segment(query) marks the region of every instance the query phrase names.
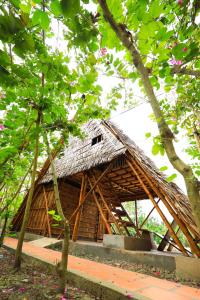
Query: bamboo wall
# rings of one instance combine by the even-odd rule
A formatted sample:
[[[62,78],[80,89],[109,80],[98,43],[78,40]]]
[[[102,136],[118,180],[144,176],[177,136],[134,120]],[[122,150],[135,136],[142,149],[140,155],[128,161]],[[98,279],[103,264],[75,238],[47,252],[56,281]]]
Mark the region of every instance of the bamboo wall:
[[[56,210],[55,207],[53,187],[50,183],[47,185],[43,185],[32,204],[31,209],[30,216],[27,228],[27,232],[49,236],[48,221],[50,225],[50,232],[52,236],[60,236],[62,227],[57,221],[53,220],[52,216],[47,213],[47,211]],[[90,196],[83,205],[78,234],[78,239],[92,240],[96,240],[102,237],[102,235],[99,231],[99,215],[98,210],[92,198]],[[80,188],[72,185],[63,180],[59,182],[59,186],[60,196],[64,213],[68,218],[70,217],[78,205],[79,202]],[[72,234],[75,220],[74,218],[70,223],[71,234]],[[45,190],[44,194],[43,186]],[[59,226],[55,226],[56,223]]]

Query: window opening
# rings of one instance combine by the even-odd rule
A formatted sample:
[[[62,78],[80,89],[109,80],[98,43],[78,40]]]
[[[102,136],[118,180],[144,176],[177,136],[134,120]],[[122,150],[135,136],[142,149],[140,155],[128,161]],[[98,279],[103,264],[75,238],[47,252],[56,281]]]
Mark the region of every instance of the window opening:
[[[91,144],[92,146],[102,141],[103,139],[102,135],[99,135],[97,136],[92,139],[92,143]]]

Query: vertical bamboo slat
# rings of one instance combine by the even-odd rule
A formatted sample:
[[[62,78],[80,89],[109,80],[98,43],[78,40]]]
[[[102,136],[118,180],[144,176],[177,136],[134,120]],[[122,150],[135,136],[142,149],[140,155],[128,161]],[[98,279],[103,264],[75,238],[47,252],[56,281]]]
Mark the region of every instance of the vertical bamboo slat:
[[[45,202],[46,212],[46,220],[47,224],[48,232],[49,237],[51,237],[51,230],[49,218],[48,209],[48,202],[44,186],[43,185],[43,190]],[[45,226],[44,227],[45,229]]]

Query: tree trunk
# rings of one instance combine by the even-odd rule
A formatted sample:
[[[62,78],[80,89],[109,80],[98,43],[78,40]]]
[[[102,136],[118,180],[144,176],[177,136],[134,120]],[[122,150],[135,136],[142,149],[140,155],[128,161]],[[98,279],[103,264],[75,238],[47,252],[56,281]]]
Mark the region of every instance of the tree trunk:
[[[143,64],[141,56],[134,44],[131,34],[127,31],[126,26],[120,26],[121,24],[116,23],[116,22],[107,5],[106,0],[98,0],[103,12],[105,20],[107,21],[115,32],[117,36],[126,48],[130,53],[132,57],[134,65],[141,77],[142,82],[150,104],[154,113],[163,145],[169,160],[172,165],[183,177],[186,185],[187,193],[192,209],[195,221],[200,233],[200,184],[196,177],[195,177],[191,167],[182,161],[177,154],[174,147],[173,141],[174,137],[172,132],[165,120],[157,98],[156,97],[151,83],[149,77],[148,71]]]
[[[58,213],[62,219],[64,233],[64,237],[62,247],[62,253],[61,262],[58,263],[56,267],[57,272],[60,278],[60,281],[59,290],[61,293],[65,293],[65,291],[67,272],[68,256],[69,250],[70,230],[70,228],[69,223],[64,214],[63,211],[60,198],[58,184],[56,171],[53,158],[52,158],[48,140],[48,137],[46,133],[44,135],[45,144],[46,142],[48,156],[51,162],[51,170],[53,178],[53,182],[55,198],[56,208]]]
[[[4,246],[3,245],[3,243],[6,231],[8,219],[8,212],[6,212],[4,220],[4,222],[0,238],[0,247]]]
[[[41,114],[38,110],[38,115],[36,123],[36,128],[35,147],[35,151],[33,163],[33,168],[31,180],[31,185],[28,196],[27,200],[26,205],[25,211],[21,228],[18,241],[15,257],[15,261],[14,266],[17,270],[20,269],[21,265],[22,248],[24,239],[25,232],[28,221],[29,218],[31,205],[33,196],[35,183],[37,167],[38,158],[39,148],[39,130],[41,118]]]

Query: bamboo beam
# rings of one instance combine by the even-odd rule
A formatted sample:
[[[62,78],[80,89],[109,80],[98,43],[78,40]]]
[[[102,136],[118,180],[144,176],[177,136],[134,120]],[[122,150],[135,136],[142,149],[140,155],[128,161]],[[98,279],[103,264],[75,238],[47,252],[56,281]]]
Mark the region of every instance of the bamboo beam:
[[[80,209],[77,213],[74,227],[73,229],[72,240],[75,242],[77,239],[79,227],[81,215],[82,214],[82,210]],[[81,204],[83,200],[86,190],[87,186],[87,179],[85,174],[83,174],[82,179],[80,194],[79,200],[79,204]]]
[[[107,221],[107,220],[104,214],[100,204],[98,201],[97,196],[96,198],[96,194],[94,190],[94,189],[92,191],[94,200],[98,208],[100,214],[104,223],[109,234],[112,234],[112,231],[108,222]],[[94,185],[92,186],[92,184],[90,178],[88,177],[89,184],[91,188],[91,190],[93,186],[94,188]]]
[[[169,197],[167,195],[163,195],[156,187],[151,181],[144,171],[141,168],[137,163],[137,167],[147,181],[148,183],[157,195],[162,200],[169,212],[172,216],[176,222],[187,239],[191,249],[193,253],[200,257],[200,250],[199,248],[194,241],[193,238],[188,230],[186,226],[183,222],[178,216],[166,200],[170,201]],[[135,167],[136,165],[136,164],[132,159],[132,161]],[[166,198],[165,200],[165,196]]]
[[[127,162],[131,169],[138,179],[145,192],[156,208],[158,212],[165,224],[169,231],[170,231],[171,235],[176,243],[179,247],[183,253],[185,253],[188,257],[188,254],[184,247],[176,235],[170,224],[160,208],[151,194],[146,186],[143,182],[139,174],[136,170],[137,169],[133,167],[129,160],[127,160]]]
[[[51,230],[49,218],[48,209],[48,202],[44,186],[43,187],[43,192],[45,201],[46,215],[47,224],[48,232],[49,237],[51,237]]]
[[[143,226],[146,222],[150,216],[153,211],[154,211],[155,207],[154,205],[153,207],[148,214],[140,226],[139,229],[142,229]],[[157,205],[160,201],[160,200],[159,198],[158,201],[156,203]]]
[[[121,229],[115,217],[112,213],[112,212],[105,199],[102,193],[99,185],[97,183],[96,188],[97,186],[97,190],[100,196],[102,201],[108,212],[114,223],[118,230],[119,234],[122,234]],[[96,183],[96,179],[95,175],[92,175],[92,176],[94,183]]]
[[[111,162],[108,166],[100,176],[97,180],[95,184],[92,186],[90,190],[83,199],[82,203],[78,205],[78,206],[72,214],[70,218],[69,217],[69,222],[70,222],[80,209],[89,195],[92,193],[96,186],[103,178],[107,172],[111,169],[112,165],[112,164]]]

